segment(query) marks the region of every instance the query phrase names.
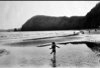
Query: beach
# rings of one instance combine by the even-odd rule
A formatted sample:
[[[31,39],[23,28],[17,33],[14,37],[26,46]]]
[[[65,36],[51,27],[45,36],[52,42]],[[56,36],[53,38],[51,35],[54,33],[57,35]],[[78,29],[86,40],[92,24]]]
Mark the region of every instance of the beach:
[[[81,34],[77,36],[63,37],[59,37],[44,39],[33,40],[33,38],[32,40],[33,35],[32,32],[28,33],[28,36],[27,33],[11,33],[15,37],[7,37],[8,39],[8,41],[5,37],[0,40],[1,44],[0,42],[0,49],[6,49],[6,51],[0,55],[0,67],[9,68],[48,68],[46,67],[50,68],[54,68],[52,66],[53,61],[52,63],[51,59],[53,58],[53,55],[49,53],[52,51],[49,49],[51,46],[40,47],[36,47],[41,45],[44,44],[49,44],[51,42],[55,41],[57,45],[57,46],[61,47],[56,49],[57,53],[56,54],[56,67],[59,68],[85,68],[83,67],[88,68],[98,68],[100,65],[100,61],[99,63],[100,57],[96,55],[98,54],[94,52],[90,49],[90,48],[85,45],[87,44],[70,44],[70,43],[65,45],[57,44],[57,43],[61,42],[72,41],[77,40],[75,41],[82,40],[88,40],[92,41],[96,40],[98,43],[100,39],[99,38],[100,35],[98,34],[90,34],[92,35],[85,34]],[[65,31],[67,32],[63,31],[66,33],[56,32],[44,32],[44,35],[40,36],[42,37],[46,36],[46,37],[66,35],[67,33],[72,34],[73,32],[69,33],[71,32]],[[18,34],[20,37],[17,37],[15,35]],[[25,35],[24,37],[20,36],[21,35]],[[40,38],[38,35],[37,37]],[[29,36],[30,33],[31,36]],[[21,37],[22,37],[23,38],[19,38]],[[35,35],[37,34],[33,34]],[[37,36],[33,36],[35,37]],[[10,36],[10,33],[9,34]],[[4,37],[4,34],[3,35]]]

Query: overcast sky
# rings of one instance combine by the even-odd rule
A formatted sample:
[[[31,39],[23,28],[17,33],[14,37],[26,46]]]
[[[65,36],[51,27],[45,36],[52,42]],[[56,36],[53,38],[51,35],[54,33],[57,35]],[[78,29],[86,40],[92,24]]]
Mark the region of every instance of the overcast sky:
[[[67,17],[74,16],[83,16],[87,14],[87,12],[88,12],[100,1],[0,1],[0,29],[7,29],[16,28],[20,28],[27,20],[33,16],[37,15],[41,15],[56,16],[69,16]]]

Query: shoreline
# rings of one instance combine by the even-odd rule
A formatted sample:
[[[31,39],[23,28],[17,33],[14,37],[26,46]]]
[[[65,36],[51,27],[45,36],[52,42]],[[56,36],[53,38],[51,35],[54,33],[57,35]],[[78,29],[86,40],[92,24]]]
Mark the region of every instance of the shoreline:
[[[96,40],[99,42],[99,35],[97,35],[93,34],[92,36],[87,34],[82,34],[82,35],[65,37],[56,38],[48,39],[33,40],[13,42],[12,41],[8,42],[7,42],[6,46],[5,44],[0,44],[0,49],[5,49],[10,53],[8,54],[4,54],[1,56],[0,57],[0,67],[15,68],[18,66],[20,68],[27,68],[29,66],[31,68],[42,68],[40,67],[44,68],[46,67],[50,68],[54,68],[51,65],[52,61],[51,63],[52,55],[50,55],[51,50],[50,49],[49,50],[50,46],[42,47],[35,47],[38,45],[42,44],[51,43],[52,41],[56,41],[56,43],[61,42],[69,41],[80,40],[86,40],[88,38]],[[58,49],[57,50],[56,58],[57,68],[64,68],[69,67],[67,68],[74,67],[74,68],[81,67],[79,68],[88,67],[88,68],[95,67],[99,67],[100,65],[100,57],[94,52],[84,44],[70,44],[64,45],[56,44],[61,47]],[[11,44],[8,44],[9,42]],[[19,45],[24,45],[22,46]]]

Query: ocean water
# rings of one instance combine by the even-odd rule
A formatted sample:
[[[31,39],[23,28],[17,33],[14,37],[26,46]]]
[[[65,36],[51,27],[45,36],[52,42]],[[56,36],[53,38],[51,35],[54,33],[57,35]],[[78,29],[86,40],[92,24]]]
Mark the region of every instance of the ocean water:
[[[42,32],[38,31],[34,32],[0,32],[0,50],[3,49],[7,50],[2,54],[0,54],[0,68],[18,68],[50,68],[54,68],[52,67],[53,61],[50,60],[53,58],[53,55],[50,54],[51,50],[49,49],[51,46],[40,47],[36,47],[36,46],[44,44],[49,44],[54,41],[57,43],[59,42],[63,42],[77,40],[88,40],[92,41],[97,40],[95,41],[100,41],[99,36],[100,38],[100,35],[98,34],[90,35],[86,34],[82,35],[81,34],[77,36],[66,36],[72,34],[73,34],[74,31],[41,31]],[[76,45],[70,44],[64,45],[56,44],[61,47],[59,48],[57,48],[56,61],[57,68],[81,68],[86,67],[90,68],[94,67],[98,68],[100,65],[100,59],[98,55],[97,57],[97,53],[93,52],[91,49],[86,46],[86,44],[74,44]],[[79,32],[77,31],[76,31],[74,32]]]
[[[0,41],[3,40],[16,40],[14,39],[18,40],[27,39],[42,38],[45,37],[58,36],[72,34],[74,32],[72,31],[35,31],[33,32],[30,31],[26,32],[0,32]]]
[[[23,42],[29,42],[30,40],[30,44],[32,39],[33,41],[32,40],[33,44],[41,42],[40,43],[46,42],[44,41],[49,42],[47,41],[51,42],[53,42],[48,40],[52,39],[54,42],[56,39],[56,42],[58,37],[59,39],[59,36],[65,36],[68,35],[73,34],[73,31],[37,31],[33,32],[0,32],[0,43],[5,43],[3,44],[10,43]],[[57,41],[62,41],[60,40],[65,41],[61,39],[60,39]],[[77,32],[79,31],[74,31]],[[53,37],[54,37],[54,38],[53,39]],[[64,38],[65,37],[63,37],[63,38]],[[34,40],[35,39],[37,40]],[[45,41],[45,39],[46,39],[46,40]]]

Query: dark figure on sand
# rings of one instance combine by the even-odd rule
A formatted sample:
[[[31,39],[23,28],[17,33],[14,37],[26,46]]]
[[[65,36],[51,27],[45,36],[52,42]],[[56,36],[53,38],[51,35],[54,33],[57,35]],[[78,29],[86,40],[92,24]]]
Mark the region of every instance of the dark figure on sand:
[[[95,32],[97,32],[97,29],[95,29]]]
[[[55,56],[56,53],[56,47],[59,48],[61,47],[57,46],[55,42],[52,42],[52,45],[50,49],[52,49],[52,52],[50,54],[54,53]]]

